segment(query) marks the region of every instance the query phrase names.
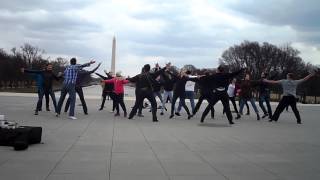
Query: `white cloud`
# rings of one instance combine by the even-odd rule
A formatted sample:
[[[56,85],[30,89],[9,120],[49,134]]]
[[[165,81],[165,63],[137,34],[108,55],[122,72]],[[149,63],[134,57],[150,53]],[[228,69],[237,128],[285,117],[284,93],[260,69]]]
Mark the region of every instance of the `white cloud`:
[[[261,13],[257,13],[258,17],[254,18],[252,14],[259,3],[255,4],[250,1],[230,0],[226,1],[212,0],[178,0],[174,1],[166,0],[70,0],[66,2],[62,0],[54,0],[48,1],[32,0],[23,3],[17,0],[6,0],[0,8],[0,48],[10,49],[21,45],[26,42],[45,49],[49,56],[78,57],[82,63],[87,59],[94,58],[103,63],[102,68],[110,68],[112,38],[115,34],[117,38],[117,67],[125,74],[133,75],[139,73],[142,66],[146,63],[153,64],[157,61],[163,63],[169,60],[180,67],[186,64],[193,64],[197,67],[213,67],[218,65],[217,60],[225,49],[246,40],[262,42],[266,41],[278,45],[290,42],[301,51],[301,56],[310,62],[317,63],[320,57],[319,53],[320,35],[313,25],[318,23],[309,18],[305,25],[306,30],[309,26],[313,31],[302,31],[293,23],[286,23],[294,21],[284,14],[270,14],[265,8]],[[281,6],[295,7],[282,1]],[[268,9],[278,12],[275,6]],[[253,8],[246,8],[243,4],[251,5]],[[269,1],[259,5],[269,5]],[[308,13],[304,7],[303,15]],[[282,21],[278,20],[277,16],[281,17]],[[314,0],[311,4],[318,4]],[[290,11],[291,16],[295,11]],[[280,23],[289,18],[285,23]],[[316,12],[314,7],[312,12]]]

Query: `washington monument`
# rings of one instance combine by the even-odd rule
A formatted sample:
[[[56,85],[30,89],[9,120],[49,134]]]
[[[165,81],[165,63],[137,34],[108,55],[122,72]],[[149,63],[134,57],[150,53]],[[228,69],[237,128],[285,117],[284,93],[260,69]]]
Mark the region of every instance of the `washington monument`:
[[[112,48],[112,57],[111,66],[111,70],[114,74],[115,72],[115,66],[116,52],[116,40],[114,35],[113,39]]]

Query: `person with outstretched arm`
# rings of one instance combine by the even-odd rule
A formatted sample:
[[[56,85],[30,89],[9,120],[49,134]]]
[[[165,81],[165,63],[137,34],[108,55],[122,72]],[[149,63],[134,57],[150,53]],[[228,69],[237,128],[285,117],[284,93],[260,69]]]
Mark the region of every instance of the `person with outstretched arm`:
[[[109,96],[113,102],[113,105],[111,113],[112,112],[114,112],[116,106],[115,101],[115,95],[113,91],[114,89],[114,84],[112,83],[104,83],[104,87],[102,93],[102,101],[99,111],[103,110],[107,95],[108,96]],[[115,77],[112,76],[113,72],[108,72],[110,73],[105,72],[107,76],[104,76],[98,73],[94,73],[97,75],[102,79],[105,80],[109,80]]]
[[[52,68],[52,63],[51,65],[50,63],[46,65],[45,70],[29,70],[22,68],[21,70],[22,72],[31,73],[35,74],[41,77],[37,77],[42,79],[39,85],[38,91],[39,97],[37,104],[36,110],[35,111],[35,115],[38,115],[38,111],[41,109],[43,96],[47,93],[50,95],[54,106],[55,112],[57,112],[57,107],[55,95],[52,88],[53,82],[55,80],[57,81],[61,78],[59,77],[53,73]],[[50,111],[48,102],[47,101],[46,107],[47,111]]]
[[[212,108],[209,106],[213,106],[220,100],[222,103],[228,119],[230,125],[234,124],[232,115],[230,110],[229,101],[229,97],[227,93],[227,89],[229,84],[230,79],[234,78],[235,77],[241,73],[245,69],[242,69],[238,71],[230,73],[225,73],[225,69],[221,64],[217,69],[217,73],[214,74],[209,76],[204,76],[200,78],[204,78],[207,83],[208,84],[212,84],[214,85],[213,94],[209,99],[209,103],[206,108],[202,115],[201,119],[201,123],[203,123],[206,116]]]
[[[82,87],[83,87],[86,80],[86,79],[91,80],[90,77],[91,74],[93,73],[100,67],[101,63],[99,63],[97,67],[90,71],[84,70],[80,70],[78,73],[76,81],[75,90],[79,97],[82,105],[83,109],[85,115],[88,115],[88,110],[84,97],[84,95]],[[69,108],[71,100],[70,95],[69,98],[68,97],[65,107],[65,111],[63,112],[67,112]],[[88,83],[87,81],[86,83]]]
[[[282,87],[283,91],[282,98],[279,103],[274,113],[269,121],[271,122],[273,121],[277,122],[280,116],[280,115],[286,107],[286,106],[290,105],[294,113],[297,120],[297,124],[302,124],[300,114],[297,108],[296,103],[296,94],[297,86],[302,83],[308,80],[316,74],[312,73],[308,75],[302,79],[297,80],[293,80],[293,73],[288,73],[287,75],[287,79],[279,80],[277,81],[264,79],[263,81],[267,83],[274,84],[280,84]]]
[[[175,105],[176,102],[178,98],[182,106],[185,110],[186,111],[188,116],[187,119],[191,119],[193,116],[190,112],[185,102],[185,98],[186,96],[185,92],[185,88],[187,81],[194,81],[197,77],[190,78],[186,73],[184,70],[181,70],[179,74],[180,75],[174,75],[172,72],[171,74],[176,80],[175,88],[174,89],[173,94],[173,98],[171,106],[171,112],[170,119],[174,117]]]
[[[77,119],[74,115],[75,106],[76,96],[76,89],[75,91],[77,76],[79,71],[83,68],[95,63],[96,62],[92,60],[88,63],[81,65],[77,64],[77,62],[76,58],[71,58],[69,67],[67,66],[64,72],[64,79],[60,97],[57,108],[57,112],[56,116],[59,117],[60,115],[61,110],[63,102],[68,92],[70,99],[70,105],[69,118],[74,120]]]
[[[107,84],[114,84],[114,89],[113,91],[115,95],[114,98],[116,110],[115,116],[120,116],[119,108],[119,104],[123,110],[124,114],[124,117],[127,117],[127,112],[126,107],[124,101],[124,84],[127,84],[129,81],[123,78],[120,73],[116,73],[116,77],[113,78],[109,80],[102,80]]]
[[[131,78],[126,78],[131,82],[137,83],[136,84],[136,100],[134,105],[129,115],[129,119],[132,119],[136,113],[139,107],[141,107],[144,99],[146,98],[150,101],[152,108],[152,114],[153,122],[158,122],[157,115],[156,116],[157,108],[157,103],[153,94],[153,84],[156,78],[166,70],[167,66],[153,73],[150,72],[150,66],[151,65],[147,64],[143,66],[143,72]]]
[[[251,104],[256,114],[257,120],[260,120],[260,117],[258,109],[255,103],[255,100],[253,96],[253,88],[259,84],[259,82],[258,81],[254,81],[250,80],[250,74],[247,73],[245,76],[245,79],[241,82],[240,87],[241,91],[239,92],[240,102],[239,112],[237,118],[235,119],[239,119],[241,117],[240,114],[243,114],[243,109],[246,102],[249,101]]]

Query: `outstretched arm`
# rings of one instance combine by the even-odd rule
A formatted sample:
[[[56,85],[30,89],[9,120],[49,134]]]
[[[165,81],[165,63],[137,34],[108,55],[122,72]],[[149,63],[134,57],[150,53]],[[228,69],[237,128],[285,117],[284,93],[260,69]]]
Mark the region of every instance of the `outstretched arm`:
[[[163,68],[153,73],[151,73],[151,75],[154,79],[155,78],[162,74],[162,72],[163,74],[166,69],[166,67]]]
[[[138,78],[139,75],[137,75],[131,78],[127,78],[125,79],[131,82],[137,82]]]
[[[100,67],[101,63],[99,63],[97,67],[90,71],[89,72],[91,75],[93,73]]]
[[[264,82],[272,84],[279,84],[280,82],[280,80],[276,81],[272,80],[263,79],[263,83]]]
[[[24,73],[28,73],[39,74],[43,72],[43,70],[30,70],[22,68],[21,67],[21,72]]]
[[[104,80],[105,80],[107,79],[108,78],[98,73],[95,73],[95,74]]]
[[[238,75],[244,71],[244,69],[240,69],[240,70],[230,73],[228,75],[230,78],[234,77]]]
[[[312,73],[308,75],[302,79],[300,80],[303,82],[308,80],[316,74],[314,73]]]
[[[78,66],[81,68],[87,67],[90,66],[90,65],[96,63],[94,62],[96,61],[92,60],[89,62]]]

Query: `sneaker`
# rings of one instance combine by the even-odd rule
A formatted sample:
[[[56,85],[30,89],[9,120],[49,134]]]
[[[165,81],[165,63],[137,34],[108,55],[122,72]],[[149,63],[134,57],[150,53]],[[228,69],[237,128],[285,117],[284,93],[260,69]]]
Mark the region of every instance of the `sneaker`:
[[[179,112],[176,112],[175,115],[180,116],[181,116]]]
[[[144,117],[144,115],[143,114],[139,114],[136,116],[140,117]]]
[[[190,120],[193,116],[194,115],[188,115],[188,120]]]
[[[58,113],[57,112],[55,116],[58,117],[61,115]]]
[[[230,125],[235,124],[235,123],[231,121],[232,122],[229,122]]]
[[[274,120],[270,119],[269,122],[272,122]]]
[[[154,119],[153,122],[160,122],[156,119]]]
[[[34,115],[38,115],[38,111],[35,111]]]
[[[170,119],[172,119],[174,116],[172,113],[169,118]]]
[[[264,114],[262,117],[262,119],[263,119],[268,116],[268,114]]]
[[[99,111],[103,110],[103,108],[99,108]]]
[[[83,113],[86,115],[88,115],[88,113],[86,112]]]
[[[300,121],[298,121],[297,124],[302,124],[302,122]]]
[[[112,110],[108,112],[113,113],[115,112]]]
[[[69,119],[75,120],[78,119],[74,116],[69,116]]]
[[[42,109],[37,110],[40,111],[42,111]]]
[[[161,111],[160,115],[164,115],[163,111],[162,113]]]
[[[241,117],[241,115],[239,114],[236,115],[238,116],[234,119],[240,119]]]

